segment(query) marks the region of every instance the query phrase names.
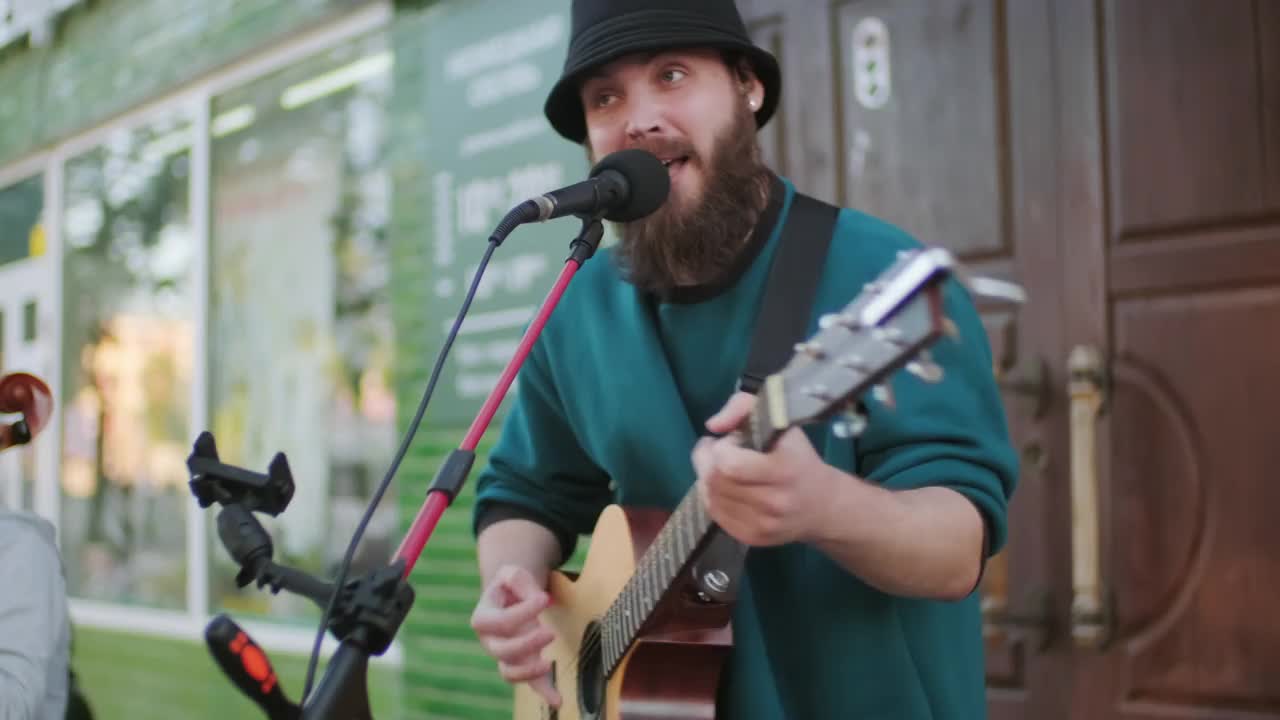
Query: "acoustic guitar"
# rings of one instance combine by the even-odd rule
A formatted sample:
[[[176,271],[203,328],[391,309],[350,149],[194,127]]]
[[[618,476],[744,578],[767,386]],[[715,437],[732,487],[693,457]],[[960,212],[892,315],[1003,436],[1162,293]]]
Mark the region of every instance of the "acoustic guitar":
[[[555,635],[544,656],[552,661],[552,679],[564,702],[553,709],[525,683],[515,687],[514,719],[523,720],[714,720],[720,674],[732,644],[733,591],[746,549],[716,528],[692,488],[673,512],[609,505],[598,519],[580,574],[553,572],[548,583],[553,604],[540,616]],[[943,282],[954,275],[974,292],[1021,302],[1021,289],[1002,281],[968,277],[945,249],[929,248],[905,253],[840,312],[822,318],[819,332],[798,347],[784,368],[765,379],[753,414],[736,434],[743,445],[766,452],[788,428],[840,415],[834,431],[852,438],[866,422],[857,402],[866,392],[879,392],[889,402],[883,383],[893,373],[904,368],[928,382],[941,380],[941,369],[927,357],[927,347],[957,330],[943,312]]]

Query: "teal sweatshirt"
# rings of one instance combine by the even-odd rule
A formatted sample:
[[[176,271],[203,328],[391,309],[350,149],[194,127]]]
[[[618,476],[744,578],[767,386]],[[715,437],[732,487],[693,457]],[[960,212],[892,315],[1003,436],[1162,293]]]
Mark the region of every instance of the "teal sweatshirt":
[[[550,527],[569,544],[590,531],[606,503],[673,509],[693,485],[690,452],[706,421],[730,397],[741,374],[769,267],[796,189],[791,182],[777,178],[770,204],[732,282],[658,300],[623,281],[606,248],[576,275],[522,369],[513,404],[486,466],[477,478],[476,527],[511,508]],[[733,618],[735,642],[721,694],[721,716],[738,720],[926,720],[985,718],[983,642],[977,593],[953,603],[891,596],[866,584],[811,545],[751,549]],[[932,351],[946,377],[934,386],[902,372],[892,378],[896,409],[866,398],[869,426],[857,440],[837,439],[828,423],[804,428],[825,461],[880,486],[901,490],[931,486],[950,487],[973,501],[986,521],[986,553],[995,554],[1005,543],[1007,506],[1018,472],[982,323],[964,290],[951,281],[945,289],[945,310],[961,331],[959,340],[943,339]],[[903,250],[919,245],[903,231],[860,212],[843,208],[840,212],[809,326],[816,333],[818,316],[844,307]]]

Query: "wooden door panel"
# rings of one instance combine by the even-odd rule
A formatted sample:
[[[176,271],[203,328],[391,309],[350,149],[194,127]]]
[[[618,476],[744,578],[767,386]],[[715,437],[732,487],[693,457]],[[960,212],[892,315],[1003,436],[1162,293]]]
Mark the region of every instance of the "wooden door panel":
[[[835,125],[836,111],[832,99],[834,85],[828,0],[737,0],[738,7],[755,42],[772,51],[780,62],[783,77],[782,100],[774,119],[761,135],[765,157],[774,169],[794,181],[800,190],[829,202],[838,202],[833,148],[838,141]]]
[[[839,73],[836,99],[842,133],[836,156],[844,201],[853,207],[870,208],[900,225],[925,242],[944,245],[968,257],[999,255],[1011,253],[1007,219],[1009,215],[1007,118],[1003,34],[1004,1],[934,0],[927,3],[886,0],[848,0],[834,4],[835,66]]]
[[[1021,1],[993,3],[990,14],[994,44],[988,60],[1000,139],[989,161],[1008,175],[997,204],[988,209],[991,217],[1000,217],[1001,250],[979,262],[984,273],[1015,278],[1025,286],[1030,300],[1021,308],[982,309],[1013,441],[1020,454],[1020,478],[1009,508],[1009,540],[1004,550],[992,560],[982,588],[984,605],[1004,611],[988,614],[985,623],[989,709],[992,720],[1065,717],[1069,709],[1068,659],[1058,621],[1066,613],[1069,558],[1061,538],[1066,537],[1066,517],[1056,510],[1064,505],[1065,454],[1054,445],[1062,429],[1059,381],[1062,357],[1060,248],[1055,223],[1058,182],[1054,172],[1054,118],[1051,3]]]
[[[1112,248],[1109,253],[1108,282],[1112,296],[1123,297],[1140,294],[1201,291],[1214,288],[1263,285],[1280,282],[1280,247],[1274,224],[1261,223],[1256,225],[1213,227],[1192,231],[1176,231],[1166,235],[1149,236],[1146,242],[1121,244]]]
[[[1280,210],[1280,3],[1272,1],[1254,0],[1258,15],[1257,28],[1261,69],[1262,115],[1263,139],[1269,187],[1268,199],[1271,210]]]
[[[1025,601],[1016,585],[1011,593],[1010,582],[1010,552],[1003,551],[988,560],[981,583],[983,614],[988,620],[984,625],[988,686],[1005,690],[1024,690],[1026,686],[1025,649],[1028,633],[1007,620],[1026,611]],[[981,316],[992,349],[993,372],[1002,377],[1009,377],[1020,371],[1018,360],[1017,315],[1008,311],[988,311]],[[1013,408],[1014,417],[1010,424],[1015,443],[1024,447],[1030,440],[1018,437],[1020,430],[1028,426],[1027,417]],[[1018,525],[1021,517],[1010,517],[1010,535],[1021,536]]]
[[[759,134],[764,161],[779,174],[790,177],[791,171],[787,156],[787,121],[790,114],[790,106],[785,102],[780,104],[772,120]],[[748,24],[748,30],[753,40],[757,45],[770,51],[781,61],[786,55],[783,30],[784,26],[783,18],[777,14],[751,18]]]
[[[1063,104],[1084,110],[1075,124],[1086,138],[1099,131],[1105,141],[1070,172],[1083,186],[1108,188],[1110,201],[1076,205],[1063,220],[1090,231],[1068,286],[1069,328],[1088,328],[1105,321],[1110,387],[1101,429],[1104,572],[1114,600],[1114,640],[1101,650],[1082,650],[1076,655],[1073,717],[1097,720],[1140,718],[1280,718],[1280,627],[1270,621],[1280,590],[1280,530],[1270,522],[1280,491],[1272,476],[1280,455],[1274,429],[1280,425],[1280,377],[1275,371],[1280,345],[1280,224],[1276,188],[1280,77],[1280,9],[1270,0],[1227,0],[1207,4],[1190,0],[1107,0],[1096,19],[1069,13],[1071,36],[1090,48],[1093,28],[1103,29],[1092,53],[1060,51],[1059,59],[1082,84]],[[1099,342],[1095,334],[1068,342]]]
[[[1038,377],[1039,362],[1025,318],[1019,311],[987,309],[981,315],[991,346],[994,372],[1003,387],[1012,441],[1021,454],[1020,479],[1008,518],[1010,539],[1003,550],[987,561],[980,588],[984,620],[984,639],[991,718],[1045,717],[1048,710],[1033,710],[1034,704],[1050,705],[1044,682],[1053,659],[1044,655],[1055,639],[1052,618],[1053,587],[1047,560],[1053,554],[1046,542],[1044,508],[1047,501],[1049,466],[1045,421],[1051,398],[1036,391],[1040,383],[1050,383],[1049,377]]]
[[[1269,135],[1274,146],[1278,124],[1265,125],[1261,94],[1280,95],[1273,77],[1268,89],[1259,59],[1262,33],[1254,31],[1259,12],[1276,13],[1270,0],[1225,0],[1208,4],[1200,0],[1109,0],[1106,6],[1110,87],[1109,98],[1115,179],[1112,187],[1115,223],[1120,239],[1143,234],[1147,229],[1254,216],[1275,205],[1269,194],[1264,139]]]
[[[1280,525],[1274,523],[1274,508],[1280,505],[1280,487],[1272,475],[1280,460],[1275,430],[1280,424],[1280,386],[1276,374],[1276,358],[1280,356],[1280,286],[1121,300],[1115,304],[1115,348],[1111,491],[1111,564],[1116,578],[1116,608],[1122,646],[1116,650],[1125,680],[1112,699],[1120,717],[1150,717],[1163,705],[1162,717],[1176,707],[1180,717],[1222,717],[1230,710],[1254,710],[1280,716],[1280,625],[1272,622],[1280,580]],[[1280,227],[1272,237],[1280,244]]]

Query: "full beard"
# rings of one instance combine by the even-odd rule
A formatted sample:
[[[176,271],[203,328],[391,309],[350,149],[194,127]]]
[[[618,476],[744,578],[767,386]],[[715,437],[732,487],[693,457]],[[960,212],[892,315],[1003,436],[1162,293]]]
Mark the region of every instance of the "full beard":
[[[614,252],[614,258],[624,278],[639,289],[662,297],[679,287],[716,284],[724,280],[747,241],[767,200],[770,172],[761,162],[754,116],[743,106],[735,116],[733,124],[716,141],[711,157],[702,163],[704,183],[700,196],[692,199],[672,197],[658,210],[642,219],[615,226],[620,242]],[[688,155],[688,165],[702,161],[688,144],[665,142],[643,148],[662,156]]]

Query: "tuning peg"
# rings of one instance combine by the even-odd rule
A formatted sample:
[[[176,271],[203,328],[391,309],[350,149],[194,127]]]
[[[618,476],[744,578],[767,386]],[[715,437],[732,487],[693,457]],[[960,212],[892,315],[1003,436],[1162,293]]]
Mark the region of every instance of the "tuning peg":
[[[879,341],[895,345],[903,344],[903,333],[901,329],[895,326],[888,326],[890,327],[876,328],[872,334],[873,338]]]
[[[892,409],[896,406],[896,401],[892,389],[887,385],[877,385],[872,388],[872,393],[875,400],[889,408]]]
[[[823,315],[819,319],[819,328],[823,330],[829,329],[836,326],[843,326],[851,328],[856,327],[857,321],[853,316],[841,313],[832,313]]]
[[[848,370],[856,372],[863,372],[868,369],[868,364],[864,358],[855,353],[852,353],[841,356],[836,362],[836,364]]]
[[[841,413],[832,425],[832,432],[838,439],[851,439],[860,436],[867,426],[867,417],[854,406]]]
[[[935,362],[928,350],[920,352],[917,360],[907,363],[906,370],[927,383],[935,384],[941,381],[944,376],[943,368]]]
[[[794,353],[806,355],[816,360],[820,360],[826,356],[826,353],[822,346],[816,342],[802,342],[794,346]]]
[[[953,270],[958,281],[973,294],[1016,304],[1022,304],[1026,302],[1026,293],[1020,285],[1007,281],[973,275],[957,265]]]
[[[800,392],[822,402],[830,402],[834,397],[826,386],[819,384],[805,386]]]

